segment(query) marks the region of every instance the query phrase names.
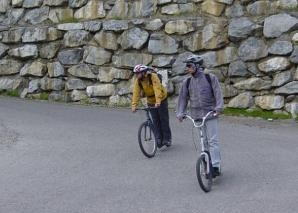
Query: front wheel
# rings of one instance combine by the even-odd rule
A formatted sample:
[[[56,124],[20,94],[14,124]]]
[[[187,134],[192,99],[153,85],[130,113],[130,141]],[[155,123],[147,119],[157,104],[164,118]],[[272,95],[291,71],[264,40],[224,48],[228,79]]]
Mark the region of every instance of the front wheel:
[[[138,140],[140,148],[142,152],[146,157],[150,158],[154,157],[155,154],[157,150],[157,145],[153,127],[150,123],[146,121],[140,125],[138,132]]]
[[[196,165],[196,168],[197,178],[200,186],[204,192],[208,192],[211,190],[212,184],[212,176],[211,165],[210,161],[209,163],[206,162],[205,157],[206,156],[202,155],[198,158]],[[209,165],[209,169],[208,167]]]

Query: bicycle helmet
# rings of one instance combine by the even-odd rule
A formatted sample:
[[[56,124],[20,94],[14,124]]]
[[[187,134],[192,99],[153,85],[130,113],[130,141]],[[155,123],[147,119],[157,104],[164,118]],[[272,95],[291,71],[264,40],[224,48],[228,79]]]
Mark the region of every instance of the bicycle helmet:
[[[140,64],[139,64],[135,66],[133,70],[134,73],[138,73],[147,71],[149,68],[148,66]]]
[[[189,64],[197,64],[201,66],[203,63],[203,58],[201,56],[197,55],[193,55],[189,56],[185,61],[182,62]]]

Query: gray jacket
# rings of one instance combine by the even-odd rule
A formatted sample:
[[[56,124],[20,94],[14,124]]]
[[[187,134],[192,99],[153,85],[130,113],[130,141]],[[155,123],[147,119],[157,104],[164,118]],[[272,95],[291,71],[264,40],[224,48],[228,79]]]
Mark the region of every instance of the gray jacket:
[[[218,79],[215,75],[209,73],[213,90],[212,94],[212,89],[203,71],[203,70],[198,69],[196,73],[190,78],[189,88],[187,88],[187,79],[184,80],[179,94],[178,101],[176,109],[176,113],[178,118],[184,116],[188,102],[190,102],[190,111],[191,115],[194,119],[198,119],[203,117],[210,111],[222,112],[224,104],[222,92],[220,86]]]

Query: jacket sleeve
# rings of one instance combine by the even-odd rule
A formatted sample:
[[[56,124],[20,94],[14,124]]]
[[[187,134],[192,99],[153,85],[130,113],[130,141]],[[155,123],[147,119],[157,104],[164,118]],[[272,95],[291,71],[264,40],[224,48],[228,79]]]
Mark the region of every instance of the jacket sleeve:
[[[166,94],[164,94],[165,89],[164,91],[163,86],[161,83],[157,74],[151,74],[151,77],[153,88],[156,101],[156,104],[160,104],[161,102],[164,98]]]
[[[141,89],[138,82],[138,79],[135,78],[133,82],[133,87],[132,91],[133,89],[132,100],[131,107],[134,108],[136,108],[140,99],[140,95]]]
[[[177,102],[176,109],[176,116],[179,118],[183,116],[184,116],[188,102],[189,98],[188,93],[188,89],[186,85],[187,78],[183,82],[181,87],[180,90]]]
[[[216,104],[215,105],[215,111],[218,112],[222,112],[224,107],[224,103],[223,96],[221,89],[220,84],[217,77],[214,75],[213,74],[212,83],[213,91],[215,99]]]

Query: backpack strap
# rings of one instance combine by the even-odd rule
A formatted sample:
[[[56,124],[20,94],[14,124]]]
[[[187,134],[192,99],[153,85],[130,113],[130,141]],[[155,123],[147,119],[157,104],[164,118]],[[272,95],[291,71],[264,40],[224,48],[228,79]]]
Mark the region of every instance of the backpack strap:
[[[143,90],[143,87],[140,81],[141,80],[138,80],[138,84],[141,89]]]
[[[148,74],[149,76],[149,85],[153,85],[152,80],[152,76],[149,72]]]
[[[205,75],[208,82],[210,86],[212,91],[212,95],[214,96],[214,92],[213,89],[210,75],[207,73]],[[188,97],[189,95],[189,88],[191,77],[190,77],[189,78],[188,77],[186,81],[186,85],[188,92]]]
[[[208,81],[212,91],[212,95],[214,96],[214,93],[211,80],[210,74],[206,73],[205,75],[207,79],[207,81]]]
[[[162,75],[160,73],[154,72],[152,73],[155,73],[158,77],[161,84],[162,82]],[[152,77],[151,73],[148,73],[149,76],[150,74],[149,80],[149,84],[152,85],[153,84],[152,81]]]
[[[151,73],[148,73],[149,77],[149,84],[152,85],[153,85],[152,81],[152,77]],[[161,84],[162,82],[162,75],[160,73],[156,73],[160,81]],[[141,89],[143,89],[141,82],[138,80],[138,83]]]
[[[189,78],[187,78],[186,82],[186,86],[188,93],[188,98],[190,96],[189,91],[189,86],[191,78],[190,76]]]

